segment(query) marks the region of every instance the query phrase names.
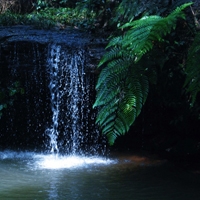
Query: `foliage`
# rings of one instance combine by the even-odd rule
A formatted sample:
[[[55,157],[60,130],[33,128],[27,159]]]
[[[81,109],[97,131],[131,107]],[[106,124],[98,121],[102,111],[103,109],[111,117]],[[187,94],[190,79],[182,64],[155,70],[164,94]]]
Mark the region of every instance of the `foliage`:
[[[15,25],[19,24],[28,25],[32,25],[36,27],[36,28],[49,29],[53,28],[59,24],[60,28],[67,26],[67,25],[81,27],[89,28],[89,24],[88,20],[86,23],[85,18],[85,13],[79,13],[70,8],[46,8],[44,9],[39,11],[35,11],[31,13],[22,15],[14,13],[8,11],[0,16],[0,24],[3,25]],[[91,24],[93,19],[91,17]]]
[[[12,25],[17,23],[18,25],[19,21],[19,18],[21,18],[20,16],[12,14],[10,11],[7,11],[7,12],[0,15],[0,24],[3,25]]]
[[[124,57],[116,59],[108,63],[107,67],[102,70],[98,80],[99,80],[96,86],[97,92],[97,98],[94,107],[99,106],[100,108],[97,118],[97,122],[102,128],[102,132],[108,136],[110,144],[113,144],[116,137],[128,131],[130,126],[134,121],[139,114],[144,103],[146,99],[148,91],[148,80],[145,74],[143,69],[140,68],[140,65],[133,65],[134,61],[134,57],[128,55],[124,55]],[[117,49],[113,50],[117,52]]]
[[[140,64],[140,59],[152,49],[155,43],[162,42],[165,35],[170,33],[172,29],[175,29],[177,20],[180,18],[185,18],[185,15],[182,10],[191,5],[191,3],[187,3],[177,8],[166,17],[157,16],[146,16],[132,22],[127,23],[121,27],[122,29],[129,28],[124,35],[112,38],[107,47],[108,51],[102,59],[99,66],[103,67],[96,86],[97,94],[96,100],[93,107],[99,107],[99,112],[97,118],[97,122],[102,129],[103,134],[107,135],[110,144],[113,144],[117,136],[125,134],[128,130],[140,112],[148,94],[148,78],[145,74],[145,72],[148,68],[148,64],[143,68]]]
[[[61,8],[57,8],[49,7],[51,8],[46,8],[42,10],[33,12],[32,13],[27,15],[26,18],[27,19],[32,20],[28,23],[33,24],[38,27],[39,25],[42,27],[53,28],[57,23],[61,24],[59,25],[64,27],[68,25],[76,27],[81,27],[87,29],[91,28],[90,27],[90,25],[93,21],[93,17],[91,15],[90,22],[88,19],[86,22],[85,12],[78,12],[78,10],[69,8],[65,8],[59,7]],[[49,21],[49,26],[45,26],[45,22],[47,25]],[[42,25],[42,26],[40,25],[41,23]]]
[[[166,17],[154,16],[145,16],[138,20],[134,20],[133,22],[127,23],[121,27],[123,29],[128,27],[129,29],[124,36],[114,37],[109,43],[108,47],[119,45],[120,45],[123,50],[125,49],[131,54],[135,56],[135,60],[136,62],[141,59],[142,56],[146,53],[153,48],[155,42],[160,41],[162,40],[165,35],[170,33],[173,28],[174,30],[176,26],[176,22],[178,18],[185,18],[185,14],[181,11],[190,5],[192,4],[190,3],[186,4],[185,4],[178,8]],[[103,58],[107,60],[107,57]]]

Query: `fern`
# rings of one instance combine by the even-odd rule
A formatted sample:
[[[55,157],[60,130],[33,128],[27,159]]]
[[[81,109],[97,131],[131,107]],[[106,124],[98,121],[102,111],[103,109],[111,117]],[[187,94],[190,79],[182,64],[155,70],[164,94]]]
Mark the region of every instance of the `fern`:
[[[196,99],[197,93],[200,92],[200,54],[200,33],[198,33],[195,37],[194,41],[189,50],[188,56],[186,64],[186,78],[184,86],[187,88],[187,92],[191,94],[192,99],[191,100],[191,104],[193,105]]]
[[[130,28],[123,37],[121,35],[121,38],[118,37],[111,40],[108,46],[109,47],[115,46],[120,44],[122,49],[124,49],[128,50],[131,54],[136,56],[135,57],[136,61],[137,61],[146,53],[153,48],[153,45],[155,41],[161,41],[165,35],[170,33],[172,29],[175,29],[176,25],[176,21],[180,18],[185,18],[185,13],[184,15],[183,9],[184,9],[192,4],[193,3],[186,3],[181,6],[176,8],[173,12],[166,17],[154,16],[146,16],[138,20],[132,21],[134,22],[127,23],[121,27],[122,29],[126,28]],[[119,42],[119,39],[121,39],[121,42]]]
[[[166,17],[156,16],[147,16],[135,21],[127,23],[120,28],[128,29],[125,35],[123,36],[114,37],[109,43],[107,47],[108,52],[103,57],[99,64],[99,67],[103,68],[100,73],[96,87],[97,94],[95,103],[94,103],[93,107],[98,107],[98,113],[96,122],[101,127],[102,131],[108,138],[110,144],[112,145],[117,137],[126,133],[137,117],[139,115],[148,95],[149,85],[149,80],[146,74],[146,69],[149,67],[141,65],[141,60],[142,56],[148,53],[153,47],[154,42],[158,41],[162,41],[163,37],[176,27],[176,22],[178,18],[184,18],[185,16],[182,10],[192,4],[188,3],[177,8],[170,14]]]
[[[93,107],[100,106],[99,112],[97,118],[97,123],[102,127],[102,132],[108,136],[110,144],[113,144],[116,137],[121,134],[127,132],[137,116],[139,115],[142,106],[146,99],[148,91],[148,82],[147,77],[143,76],[140,68],[138,65],[130,66],[131,61],[122,60],[115,65],[111,65],[108,72],[105,67],[102,72],[107,71],[106,77],[103,83],[100,77],[96,87],[97,91],[97,99]],[[116,74],[113,74],[113,71],[116,71],[116,67],[118,69]]]
[[[139,114],[144,103],[147,97],[148,91],[148,80],[144,73],[143,69],[140,68],[140,65],[135,64],[132,66],[134,62],[134,58],[126,54],[126,59],[122,58],[120,59],[114,60],[108,63],[107,67],[102,70],[97,83],[96,87],[97,93],[97,97],[93,107],[99,106],[99,111],[97,117],[96,123],[100,125],[103,133],[107,135],[109,139],[109,142],[112,146],[117,136],[121,135],[128,131],[130,126],[132,125],[135,119]],[[125,55],[122,56],[125,57]]]

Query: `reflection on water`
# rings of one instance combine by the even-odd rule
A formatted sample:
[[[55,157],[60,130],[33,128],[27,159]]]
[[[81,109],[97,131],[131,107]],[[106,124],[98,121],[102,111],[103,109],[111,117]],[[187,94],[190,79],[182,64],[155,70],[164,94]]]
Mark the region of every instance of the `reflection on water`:
[[[35,163],[37,167],[47,169],[60,169],[73,168],[84,167],[92,165],[107,165],[115,162],[116,161],[100,157],[93,157],[75,156],[62,156],[56,155],[50,154],[52,155],[36,155],[33,157],[37,159],[36,163]]]
[[[32,153],[0,152],[0,199],[5,200],[25,199],[28,200],[85,200],[157,200],[200,200],[200,175],[187,171],[182,170],[167,162],[159,162],[152,160],[152,162],[144,157],[134,156],[125,156],[107,160],[100,158],[92,158],[70,157],[55,157],[51,155],[41,155]]]

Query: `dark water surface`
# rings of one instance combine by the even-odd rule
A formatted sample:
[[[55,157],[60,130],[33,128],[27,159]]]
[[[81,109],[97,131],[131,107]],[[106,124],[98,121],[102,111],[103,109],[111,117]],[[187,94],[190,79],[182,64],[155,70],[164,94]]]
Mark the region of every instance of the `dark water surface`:
[[[66,157],[28,153],[6,152],[0,152],[0,200],[13,200],[17,199],[22,200],[76,200],[111,200],[186,200],[200,200],[200,175],[196,172],[181,169],[168,162],[164,162],[157,160],[151,160],[138,156],[130,156],[116,157],[112,159],[75,157]]]

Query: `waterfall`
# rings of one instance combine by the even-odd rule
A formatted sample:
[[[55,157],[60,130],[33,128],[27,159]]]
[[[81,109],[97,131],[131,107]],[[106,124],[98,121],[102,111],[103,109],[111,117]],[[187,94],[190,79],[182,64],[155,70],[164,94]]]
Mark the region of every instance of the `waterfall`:
[[[60,68],[59,65],[60,59],[59,61],[60,55],[60,46],[56,46],[51,48],[50,57],[49,61],[48,59],[50,71],[50,81],[49,86],[51,98],[52,118],[52,127],[47,129],[46,132],[47,134],[50,138],[51,151],[52,153],[60,151],[58,149],[57,142],[58,134],[58,125],[60,106],[61,102],[60,101],[62,97],[61,96],[61,91],[59,91],[60,84],[60,80],[59,79],[63,77],[61,76],[60,75],[58,79],[59,71]]]
[[[56,44],[52,44],[49,46],[48,59],[47,61],[50,80],[49,81],[49,88],[51,97],[52,119],[52,125],[45,130],[50,139],[50,152],[59,152],[59,151],[74,155],[93,154],[99,153],[99,150],[102,149],[99,138],[101,138],[95,125],[95,115],[94,110],[92,110],[93,99],[91,99],[92,95],[94,99],[94,78],[90,73],[86,73],[87,54],[84,49],[68,49]],[[93,91],[91,91],[92,87]]]
[[[42,150],[46,152],[57,153],[71,155],[104,155],[106,150],[106,143],[104,138],[99,132],[95,122],[96,111],[91,108],[95,99],[95,84],[96,78],[89,68],[91,60],[88,55],[88,50],[83,46],[77,46],[62,44],[45,44],[25,42],[8,43],[11,45],[6,48],[1,48],[1,65],[6,73],[7,78],[5,78],[5,84],[10,84],[15,81],[19,81],[21,86],[24,90],[24,95],[17,95],[13,104],[7,108],[0,121],[0,147],[13,149],[26,150]],[[13,49],[8,52],[7,48]]]

